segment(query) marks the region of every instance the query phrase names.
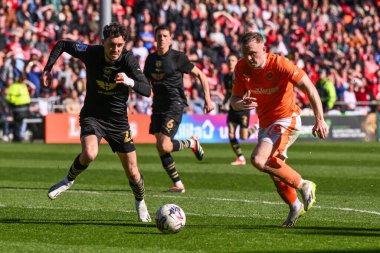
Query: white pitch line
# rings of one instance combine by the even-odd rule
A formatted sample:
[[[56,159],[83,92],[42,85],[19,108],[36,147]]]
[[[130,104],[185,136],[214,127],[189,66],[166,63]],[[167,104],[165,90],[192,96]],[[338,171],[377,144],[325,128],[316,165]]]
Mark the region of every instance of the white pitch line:
[[[260,201],[254,200],[238,199],[220,198],[205,198],[203,199],[209,200],[220,201],[233,202],[254,203],[258,203],[272,205],[283,205],[283,203],[281,202]],[[362,210],[350,208],[330,207],[314,206],[312,207],[323,209],[329,209],[343,211],[356,212],[365,213],[369,214],[380,215],[380,212],[374,211]],[[153,197],[168,198],[177,198],[194,199],[198,199],[195,197],[178,196],[158,195],[153,195]]]
[[[214,201],[236,202],[249,203],[256,203],[272,205],[283,205],[283,203],[281,202],[262,201],[256,200],[239,199],[223,198],[207,197],[202,198],[202,199]],[[363,210],[351,208],[336,207],[316,206],[316,205],[313,207],[323,209],[328,209],[342,211],[353,212],[364,213],[376,215],[380,215],[380,211],[375,211]],[[170,198],[191,199],[201,199],[198,197],[181,196],[167,195],[151,195],[151,197],[160,198]],[[85,190],[77,190],[75,191],[71,191],[71,193],[83,193],[101,195],[105,193],[101,192]],[[28,189],[3,189],[1,190],[10,190],[8,191],[20,190],[24,191]],[[113,194],[124,195],[128,195],[125,193],[111,193]],[[218,217],[233,217],[231,216],[215,215]],[[0,208],[7,207],[0,203]],[[40,190],[29,189],[27,190],[32,191],[38,191]],[[195,213],[191,215],[202,215],[200,214],[195,214]]]
[[[325,207],[315,206],[313,207],[319,208],[328,209],[344,211],[357,212],[361,213],[365,213],[377,215],[380,215],[380,212],[374,211],[362,210],[350,208],[346,208],[330,207]]]

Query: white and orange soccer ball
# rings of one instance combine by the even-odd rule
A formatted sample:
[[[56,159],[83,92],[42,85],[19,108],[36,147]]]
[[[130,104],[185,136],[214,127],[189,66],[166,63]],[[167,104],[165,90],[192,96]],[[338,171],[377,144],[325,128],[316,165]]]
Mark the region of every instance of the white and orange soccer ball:
[[[172,234],[180,232],[184,227],[186,223],[186,216],[182,208],[177,205],[173,204],[166,204],[162,206],[157,210],[155,219],[157,228],[162,232],[168,234]]]

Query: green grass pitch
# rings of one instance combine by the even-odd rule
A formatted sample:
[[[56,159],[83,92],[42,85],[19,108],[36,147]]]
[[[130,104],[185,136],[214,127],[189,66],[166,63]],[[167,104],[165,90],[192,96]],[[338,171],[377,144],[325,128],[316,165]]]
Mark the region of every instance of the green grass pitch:
[[[186,187],[186,194],[165,193],[172,184],[161,166],[154,145],[137,145],[139,167],[145,178],[147,204],[152,218],[159,207],[167,203],[175,203],[183,208],[187,216],[187,223],[184,230],[174,235],[161,234],[156,228],[154,222],[149,224],[138,223],[132,194],[118,158],[107,145],[101,145],[98,157],[84,173],[79,176],[71,189],[54,201],[48,200],[47,193],[49,187],[64,177],[72,161],[80,151],[80,145],[12,144],[0,143],[0,252],[293,252],[380,252],[380,143],[346,143],[317,141],[313,143],[297,142],[288,151],[288,163],[306,178],[317,182],[317,204],[298,221],[295,228],[285,229],[280,226],[288,215],[288,207],[282,203],[269,176],[259,172],[250,165],[235,167],[228,164],[235,158],[228,144],[204,144],[205,158],[202,162],[197,161],[189,149],[173,154],[181,177]],[[255,144],[242,144],[243,151],[248,158]]]

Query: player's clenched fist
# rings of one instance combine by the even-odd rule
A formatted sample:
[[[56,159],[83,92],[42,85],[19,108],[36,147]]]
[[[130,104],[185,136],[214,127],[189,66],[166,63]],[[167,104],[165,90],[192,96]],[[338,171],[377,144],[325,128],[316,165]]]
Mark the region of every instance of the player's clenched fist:
[[[52,77],[50,72],[46,71],[43,71],[41,78],[41,81],[44,87],[50,87],[52,81]]]

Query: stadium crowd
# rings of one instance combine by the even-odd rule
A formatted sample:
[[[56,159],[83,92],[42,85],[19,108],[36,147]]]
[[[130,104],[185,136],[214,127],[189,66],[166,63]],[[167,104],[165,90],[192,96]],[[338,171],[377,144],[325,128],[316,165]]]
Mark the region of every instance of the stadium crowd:
[[[112,0],[112,19],[126,26],[131,34],[126,48],[132,51],[143,69],[145,60],[149,53],[155,51],[153,29],[157,25],[166,23],[174,34],[172,48],[185,52],[190,59],[207,75],[213,100],[217,107],[216,113],[224,113],[229,105],[223,103],[225,91],[223,84],[223,78],[228,72],[226,60],[231,53],[240,56],[239,38],[246,31],[258,31],[264,35],[267,48],[271,51],[285,56],[305,70],[316,85],[326,113],[366,114],[377,109],[376,101],[380,100],[380,0],[351,1],[347,0],[286,0],[282,1],[270,0],[176,0],[160,0],[150,1],[128,0]],[[43,117],[50,112],[79,113],[86,91],[86,73],[82,63],[66,54],[63,55],[53,69],[54,77],[52,86],[48,89],[41,86],[40,77],[51,49],[57,41],[62,39],[78,41],[90,44],[100,44],[100,0],[0,0],[0,117],[4,135],[8,134],[7,124],[12,118],[12,103],[7,97],[10,86],[21,83],[28,88],[31,100],[25,100],[34,117]],[[203,113],[203,93],[201,85],[189,75],[184,75],[184,82],[189,104],[186,113]],[[134,93],[129,102],[129,113],[151,114],[151,98],[144,98]],[[309,110],[309,101],[301,91],[297,91],[296,99],[306,115]]]

